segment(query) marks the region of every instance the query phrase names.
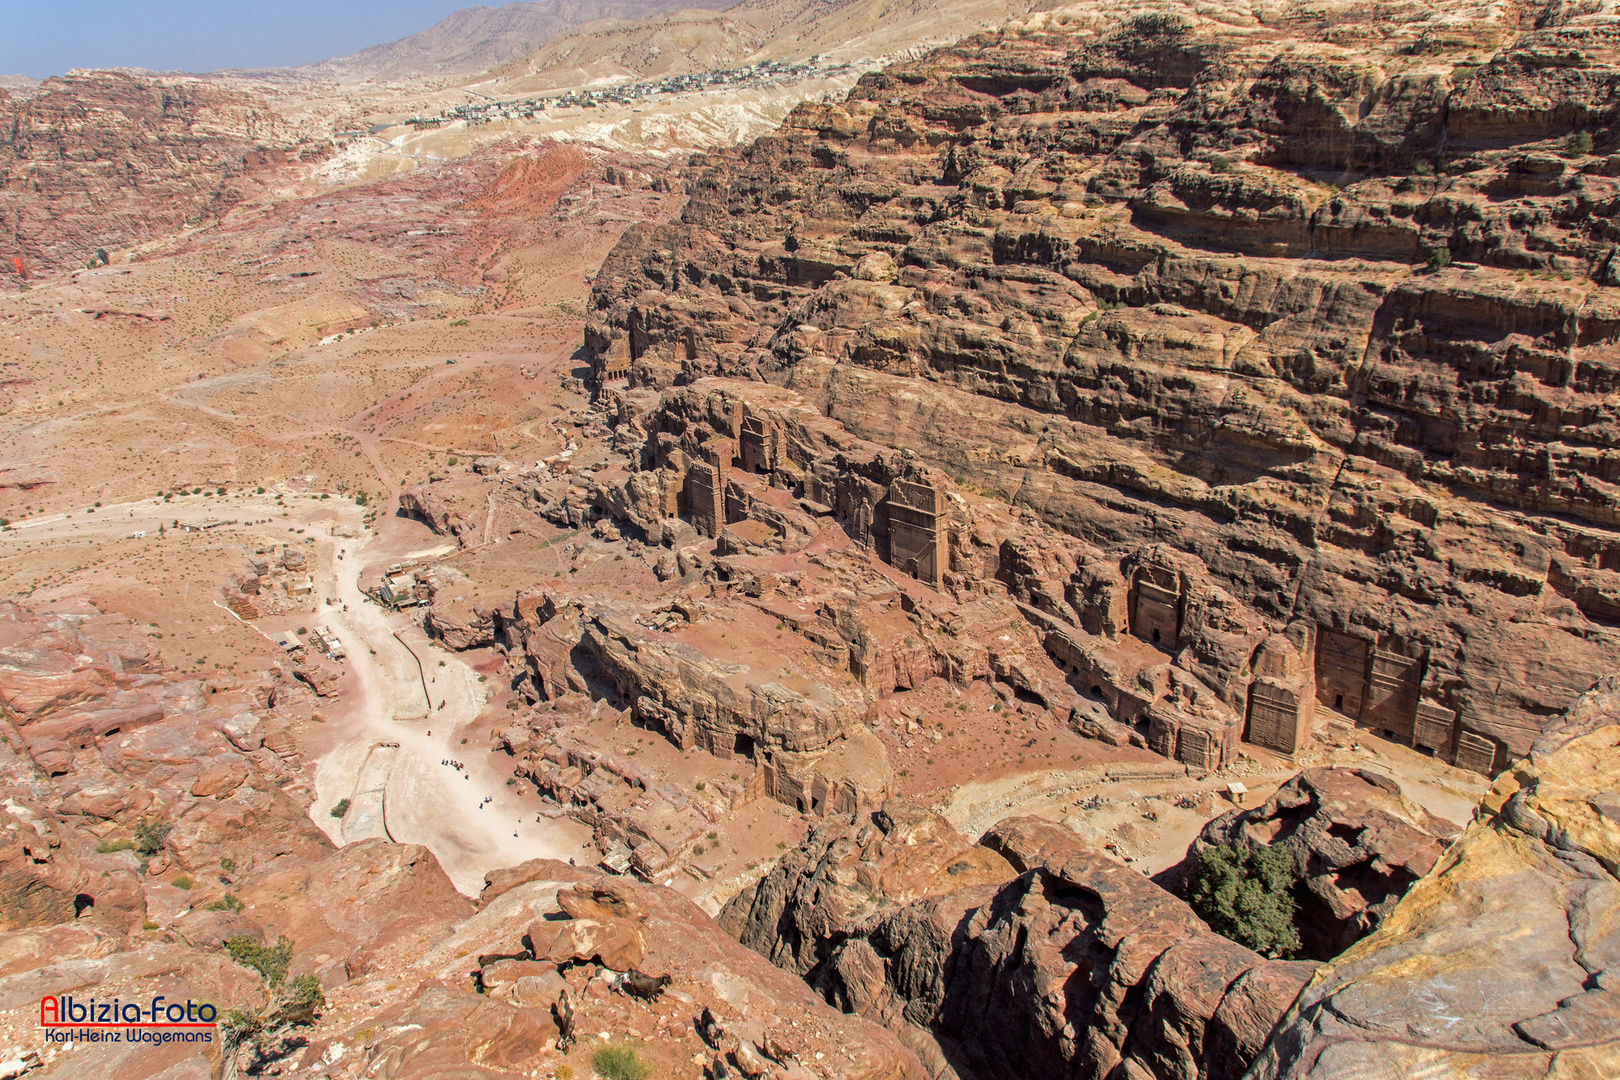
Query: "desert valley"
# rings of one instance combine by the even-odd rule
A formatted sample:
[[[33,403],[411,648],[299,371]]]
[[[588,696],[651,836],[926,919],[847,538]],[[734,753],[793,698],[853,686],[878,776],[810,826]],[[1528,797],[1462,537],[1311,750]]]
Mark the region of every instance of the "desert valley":
[[[417,36],[306,67],[193,74],[88,70],[0,84],[0,1077],[999,1080],[1620,1077],[1620,13],[1610,1],[1503,4],[926,0],[746,0],[734,6],[555,2],[468,9]],[[86,1031],[66,1002],[153,1002],[208,1002],[216,1016]]]

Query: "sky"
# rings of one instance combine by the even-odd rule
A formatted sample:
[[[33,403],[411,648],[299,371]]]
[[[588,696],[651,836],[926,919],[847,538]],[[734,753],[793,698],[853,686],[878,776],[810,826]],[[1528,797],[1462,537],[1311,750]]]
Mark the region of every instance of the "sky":
[[[41,79],[77,67],[126,67],[203,72],[226,68],[294,66],[347,54],[423,30],[458,8],[478,5],[478,0],[7,0],[0,0],[0,75],[21,74]],[[480,0],[487,6],[497,6],[505,0]]]

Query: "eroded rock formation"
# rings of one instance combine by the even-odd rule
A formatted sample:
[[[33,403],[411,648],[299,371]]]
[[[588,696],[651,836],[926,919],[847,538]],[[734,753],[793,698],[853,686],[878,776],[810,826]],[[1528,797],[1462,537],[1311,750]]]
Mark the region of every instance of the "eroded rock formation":
[[[312,161],[332,152],[329,142],[301,144],[288,124],[262,100],[207,80],[93,72],[48,79],[26,98],[12,99],[0,90],[0,246],[9,277],[13,256],[22,258],[28,273],[43,275],[84,265],[108,251],[145,241],[224,213],[258,188],[258,177],[303,156]],[[107,313],[135,318],[161,317],[161,310]]]
[[[1230,687],[1205,678],[1237,720],[1154,716],[1160,746],[1216,760],[1234,722],[1287,751],[1311,699],[1388,735],[1487,774],[1530,747],[1542,724],[1620,659],[1613,631],[1613,425],[1607,400],[1617,335],[1609,237],[1617,185],[1607,137],[1618,52],[1611,22],[1554,4],[1531,26],[1501,8],[1408,12],[1380,23],[1295,12],[1243,27],[1166,15],[1096,33],[1053,20],[987,34],[864,78],[846,102],[801,105],[779,135],[693,160],[680,224],[626,234],[597,279],[587,340],[603,378],[625,371],[634,387],[666,387],[720,374],[793,388],[806,412],[1024,508],[1083,544],[1024,554],[933,537],[901,557],[927,579],[965,572],[1039,586],[1040,606],[1081,628],[1075,659],[1111,624],[1181,653],[1191,631],[1241,644],[1245,663],[1270,634],[1290,634],[1294,652]],[[660,493],[690,500],[694,522],[731,514],[728,470],[772,473],[795,494],[833,506],[806,461],[820,451],[751,427],[750,410],[711,428],[739,446],[698,446],[657,419],[646,464],[689,463]],[[939,502],[913,503],[879,475],[899,513],[938,511]],[[886,539],[877,513],[867,531],[880,552]],[[835,508],[856,534],[864,510]]]
[[[1093,1078],[1132,1074],[1184,1078],[1240,1076],[1314,967],[1308,962],[1269,961],[1213,933],[1177,898],[1105,854],[1091,850],[1065,828],[1035,819],[1009,818],[972,846],[931,813],[891,809],[866,820],[827,822],[758,884],[729,904],[720,921],[745,943],[805,978],[844,1010],[879,1020],[906,1035],[936,1072],[951,1068],[966,1076],[1051,1076]]]
[[[1322,960],[1336,956],[1379,925],[1410,887],[1433,868],[1457,830],[1407,799],[1396,782],[1374,771],[1318,768],[1297,775],[1258,808],[1231,812],[1209,823],[1191,848],[1194,853],[1211,843],[1253,848],[1281,846],[1293,859],[1300,909],[1296,918],[1305,954]]]
[[[1323,968],[1290,1010],[1251,1075],[1256,1079],[1423,1074],[1459,1078],[1485,1071],[1504,1078],[1615,1074],[1620,1068],[1620,1005],[1614,983],[1620,938],[1613,916],[1620,907],[1620,812],[1614,793],[1620,789],[1620,753],[1615,747],[1620,720],[1620,687],[1612,676],[1582,698],[1538,739],[1530,755],[1501,776],[1481,806],[1478,820],[1367,938]]]
[[[4,807],[12,828],[0,831],[0,951],[17,988],[6,1008],[33,1025],[40,995],[69,993],[211,1002],[223,1013],[261,1004],[261,980],[221,947],[229,939],[290,940],[289,977],[313,976],[327,1000],[257,1065],[296,1074],[412,1080],[496,1069],[502,1076],[587,1065],[593,1047],[558,1046],[559,1014],[551,1009],[567,990],[580,1040],[602,1029],[629,1033],[667,1076],[725,1069],[771,1069],[792,1080],[923,1080],[917,1059],[881,1026],[827,1007],[805,984],[728,938],[698,907],[672,891],[543,860],[493,874],[477,903],[458,893],[429,850],[372,838],[335,849],[306,815],[301,767],[287,727],[309,696],[290,680],[258,688],[187,679],[170,672],[139,626],[87,607],[44,615],[0,604],[0,692],[7,723]],[[218,1039],[206,1046],[105,1041],[46,1056],[47,1075],[206,1076],[225,1068]],[[647,1002],[625,993],[629,969],[667,978],[668,993]]]

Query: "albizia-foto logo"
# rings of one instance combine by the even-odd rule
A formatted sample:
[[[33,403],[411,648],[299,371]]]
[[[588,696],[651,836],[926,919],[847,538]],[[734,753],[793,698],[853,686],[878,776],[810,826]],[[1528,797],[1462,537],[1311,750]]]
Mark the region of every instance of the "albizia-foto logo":
[[[84,1002],[70,995],[46,995],[40,1001],[40,1023],[49,1042],[113,1042],[134,1043],[213,1042],[217,1026],[217,1007],[210,1003],[191,1000],[173,1001],[160,994],[146,1001],[98,1000],[93,997]]]

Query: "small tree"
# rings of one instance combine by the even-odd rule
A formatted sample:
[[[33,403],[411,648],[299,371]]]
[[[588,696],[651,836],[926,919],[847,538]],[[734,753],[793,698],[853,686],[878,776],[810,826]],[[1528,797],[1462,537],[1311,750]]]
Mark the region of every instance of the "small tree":
[[[289,980],[287,974],[293,951],[293,942],[283,935],[273,945],[265,945],[243,934],[228,940],[224,945],[234,961],[259,972],[265,1002],[259,1009],[241,1008],[231,1010],[220,1024],[227,1080],[233,1080],[239,1073],[238,1059],[243,1048],[251,1045],[254,1057],[250,1071],[284,1056],[299,1045],[282,1037],[293,1027],[310,1024],[324,1003],[324,992],[314,975],[297,976]]]
[[[1451,261],[1451,256],[1448,248],[1442,247],[1436,247],[1429,250],[1426,261],[1428,268],[1431,272],[1436,272],[1450,265]]]
[[[139,855],[149,858],[157,854],[161,849],[172,826],[164,822],[142,819],[133,828],[135,849]]]
[[[1591,134],[1585,131],[1576,131],[1569,135],[1565,141],[1565,150],[1572,155],[1586,155],[1592,152],[1594,144]]]
[[[270,988],[279,987],[285,978],[292,954],[292,942],[285,936],[280,937],[273,945],[265,945],[246,935],[239,935],[228,940],[225,944],[226,950],[237,963],[256,970]]]
[[[1185,37],[1190,32],[1190,25],[1178,15],[1165,13],[1146,13],[1133,16],[1130,25],[1132,30],[1142,38],[1157,38],[1175,41]]]
[[[595,1052],[592,1061],[593,1070],[606,1080],[645,1080],[651,1073],[650,1067],[640,1059],[634,1049],[626,1046],[615,1045],[601,1048]]]
[[[1193,862],[1188,898],[1190,905],[1216,932],[1267,956],[1292,957],[1302,945],[1293,922],[1297,906],[1291,891],[1294,884],[1292,856],[1283,848],[1268,847],[1252,849],[1226,845],[1210,845],[1198,853]]]
[[[329,813],[331,817],[340,819],[345,817],[351,805],[351,800],[348,798],[342,798],[331,809]]]

